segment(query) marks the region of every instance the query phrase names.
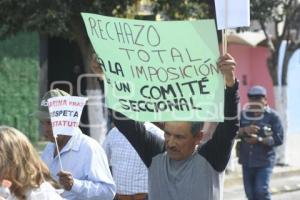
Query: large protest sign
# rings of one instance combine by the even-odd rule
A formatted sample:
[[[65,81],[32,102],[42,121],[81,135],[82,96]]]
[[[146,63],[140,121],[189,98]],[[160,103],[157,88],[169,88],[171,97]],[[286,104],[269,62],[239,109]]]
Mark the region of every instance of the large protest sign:
[[[250,26],[250,0],[215,0],[215,5],[217,21],[217,26],[219,30],[224,29],[242,27],[246,27]]]
[[[223,121],[224,85],[223,77],[216,64],[219,54],[217,38],[214,20],[188,21],[159,22],[123,19],[102,16],[94,14],[82,13],[89,37],[98,56],[98,60],[105,74],[105,93],[108,107],[118,111],[133,119],[141,121],[172,121],[176,120],[197,121],[203,120],[210,121]]]
[[[82,97],[68,96],[59,96],[57,97],[53,97],[48,100],[48,106],[51,119],[52,127],[54,136],[61,135],[72,135],[77,128],[78,128],[82,111],[83,108],[87,99],[87,98]]]

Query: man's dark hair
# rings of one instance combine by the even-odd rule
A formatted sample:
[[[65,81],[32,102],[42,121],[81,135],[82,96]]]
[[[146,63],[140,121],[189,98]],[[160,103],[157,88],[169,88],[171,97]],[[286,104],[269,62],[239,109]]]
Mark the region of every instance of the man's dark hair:
[[[199,132],[203,127],[204,122],[191,122],[191,132],[194,137],[197,133],[199,133]]]

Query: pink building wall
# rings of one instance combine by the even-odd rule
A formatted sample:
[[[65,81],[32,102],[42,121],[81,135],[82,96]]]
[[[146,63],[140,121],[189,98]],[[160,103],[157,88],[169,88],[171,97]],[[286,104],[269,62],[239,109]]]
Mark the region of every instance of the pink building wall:
[[[274,99],[272,81],[268,71],[267,63],[268,52],[267,48],[263,47],[257,47],[253,48],[245,45],[230,44],[228,47],[228,51],[231,55],[235,57],[237,64],[237,76],[240,81],[240,85],[241,107],[247,102],[247,92],[250,87],[254,85],[260,85],[264,86],[267,90],[268,102],[270,106],[274,108]]]

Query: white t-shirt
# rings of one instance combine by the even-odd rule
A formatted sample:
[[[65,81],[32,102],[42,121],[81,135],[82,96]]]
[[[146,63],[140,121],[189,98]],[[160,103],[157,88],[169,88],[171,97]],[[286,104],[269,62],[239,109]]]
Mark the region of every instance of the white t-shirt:
[[[35,188],[31,190],[26,192],[26,200],[63,200],[59,193],[50,183],[46,182],[45,182],[41,184],[39,188]],[[17,198],[13,195],[12,195],[6,200],[17,200]]]

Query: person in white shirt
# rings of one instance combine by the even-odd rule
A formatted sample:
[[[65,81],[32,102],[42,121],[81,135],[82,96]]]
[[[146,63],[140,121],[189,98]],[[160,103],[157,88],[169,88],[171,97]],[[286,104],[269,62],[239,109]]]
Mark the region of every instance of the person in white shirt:
[[[65,190],[62,194],[63,198],[70,200],[90,200],[94,199],[111,200],[114,198],[116,189],[109,167],[106,155],[99,143],[93,139],[83,134],[79,128],[71,136],[61,135],[57,136],[58,149],[59,149],[63,170],[61,169],[52,131],[52,127],[49,114],[48,108],[46,103],[49,98],[57,96],[67,96],[69,94],[61,90],[55,89],[46,93],[42,99],[40,110],[35,115],[41,120],[44,130],[44,136],[50,141],[45,148],[42,154],[42,158],[49,168],[52,176],[56,180],[62,185]]]
[[[147,197],[148,189],[148,173],[147,169],[145,165],[135,150],[122,133],[116,128],[112,128],[108,133],[103,143],[103,147],[106,152],[112,172],[114,180],[116,184],[117,188],[117,194],[115,198],[116,200],[129,199],[143,200]],[[153,124],[149,122],[145,122],[146,130],[162,138],[164,134],[162,130]]]
[[[2,199],[11,200],[63,200],[58,191],[59,185],[51,177],[49,170],[25,135],[13,127],[4,126],[0,126],[0,183],[7,182],[6,188],[5,196],[2,196]],[[1,200],[1,193],[0,198]]]

